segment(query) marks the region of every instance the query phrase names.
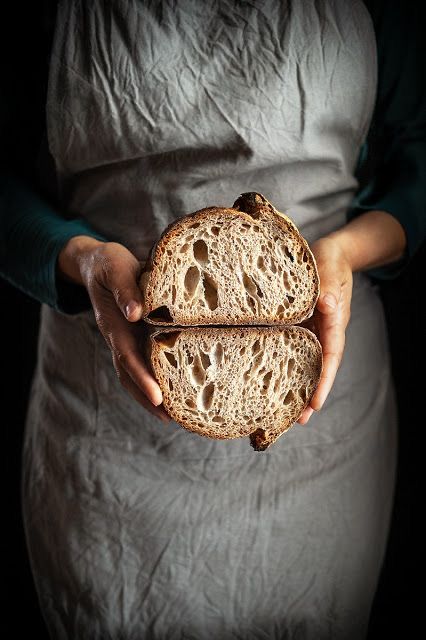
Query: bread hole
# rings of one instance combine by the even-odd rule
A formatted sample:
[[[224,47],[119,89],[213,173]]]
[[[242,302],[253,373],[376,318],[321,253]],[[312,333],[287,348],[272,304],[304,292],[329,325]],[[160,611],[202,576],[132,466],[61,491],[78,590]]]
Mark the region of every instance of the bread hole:
[[[207,305],[210,310],[215,310],[218,306],[218,298],[217,285],[213,278],[210,277],[207,273],[203,273],[204,297]]]
[[[252,357],[253,356],[260,352],[261,348],[260,339],[257,339],[253,344],[251,348],[252,353]]]
[[[305,264],[308,261],[308,257],[307,253],[304,253],[303,256],[302,260]]]
[[[251,229],[251,225],[247,223],[242,223],[241,225],[241,229],[247,230]]]
[[[167,249],[166,254],[169,256],[171,256],[173,252],[172,251],[171,249]]]
[[[211,364],[211,361],[209,355],[203,352],[200,352],[201,363],[205,371]]]
[[[186,398],[185,401],[186,406],[187,406],[192,409],[195,409],[196,407],[196,405],[193,399],[191,398]]]
[[[263,357],[263,353],[258,353],[254,358],[252,361],[251,372],[252,374],[257,373],[260,366],[262,362]]]
[[[184,286],[190,300],[194,295],[198,284],[200,279],[200,272],[196,266],[191,266],[187,271],[185,275],[184,282]]]
[[[253,226],[253,231],[257,233],[260,232],[260,227],[256,225]],[[259,217],[259,215],[256,216]],[[253,215],[252,217],[254,217]]]
[[[206,379],[206,375],[205,370],[202,364],[199,354],[195,354],[193,365],[190,370],[191,383],[195,386],[200,386],[204,384]]]
[[[256,287],[257,296],[260,298],[264,297],[263,296],[263,292],[260,287],[258,283],[253,279],[253,281]]]
[[[284,270],[283,273],[283,281],[284,287],[285,289],[289,289],[291,288],[291,284],[290,282],[288,273]]]
[[[261,392],[262,395],[266,395],[270,384],[272,375],[272,371],[270,371],[264,375],[263,380]]]
[[[211,231],[214,236],[218,236],[220,231],[220,228],[216,226],[212,226],[214,227],[211,227]]]
[[[287,370],[286,374],[288,378],[289,377],[292,375],[295,364],[295,360],[292,358],[290,358],[287,363]]]
[[[311,267],[308,263],[306,266],[306,270],[308,271],[311,270]]]
[[[284,249],[285,253],[292,263],[296,260],[295,259],[293,255],[289,250],[287,246],[285,246]]]
[[[212,357],[217,365],[221,364],[222,360],[223,360],[224,352],[223,347],[221,343],[216,343],[211,353]]]
[[[246,294],[246,299],[249,307],[253,313],[256,313],[256,304],[254,299],[248,294]]]
[[[172,288],[172,304],[175,304],[176,300],[176,287],[173,283]]]
[[[270,269],[273,274],[276,274],[277,272],[277,268],[275,263],[273,259],[271,257],[269,261],[270,263]]]
[[[285,309],[283,305],[281,303],[277,308],[277,313],[276,311],[277,316],[281,316],[285,313]]]
[[[160,306],[149,313],[147,317],[154,322],[173,322],[173,319],[167,306]]]
[[[163,353],[169,364],[175,368],[177,368],[178,363],[173,353],[165,351]]]
[[[154,338],[155,341],[159,346],[171,349],[175,346],[177,340],[181,333],[181,331],[174,331],[170,332],[157,334]]]
[[[212,418],[212,422],[219,424],[224,424],[225,421],[223,417],[217,415]]]
[[[283,402],[284,405],[287,405],[291,403],[294,399],[294,392],[291,390],[289,390],[285,396]]]
[[[185,253],[189,251],[190,245],[187,243],[186,243],[180,247],[179,252],[180,253]]]
[[[258,269],[264,272],[266,270],[265,268],[265,264],[263,256],[258,256],[256,265]]]
[[[207,263],[209,258],[208,253],[208,249],[207,245],[204,241],[200,239],[195,242],[193,246],[193,254],[195,259],[199,264],[203,265]]]
[[[244,346],[240,349],[239,353],[241,357],[242,356],[244,355],[246,351],[246,347]]]
[[[287,299],[290,304],[292,304],[294,301],[296,299],[292,296],[291,295],[287,295]]]
[[[201,405],[201,409],[206,411],[206,410],[210,409],[211,406],[213,401],[214,389],[214,385],[213,383],[209,383],[209,384],[205,386],[201,393],[200,403]]]
[[[169,390],[172,391],[173,391],[173,387],[174,389],[173,385],[172,380],[168,379],[167,383],[168,383]]]
[[[188,228],[193,229],[199,228],[200,224],[199,222],[196,223],[190,224],[188,227]]]
[[[243,284],[246,290],[247,294],[247,300],[251,308],[256,312],[256,303],[255,299],[258,298],[263,297],[263,293],[258,285],[254,279],[245,272],[243,272]],[[250,301],[249,297],[255,300]]]

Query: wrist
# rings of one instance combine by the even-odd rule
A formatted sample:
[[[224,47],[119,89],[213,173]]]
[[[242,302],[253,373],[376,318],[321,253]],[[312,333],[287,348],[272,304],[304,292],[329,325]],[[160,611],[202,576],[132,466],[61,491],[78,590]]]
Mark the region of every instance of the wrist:
[[[358,270],[358,266],[356,257],[357,253],[357,247],[356,238],[353,238],[350,232],[348,233],[346,226],[327,235],[327,237],[336,247],[336,249],[340,254],[342,258],[347,264],[351,271],[354,272]]]
[[[98,247],[104,243],[90,236],[81,235],[70,238],[59,253],[57,263],[57,271],[59,276],[66,280],[73,282],[77,284],[84,285],[83,271],[82,266],[87,259]]]
[[[406,238],[404,230],[398,220],[388,212],[371,210],[355,218],[341,228],[331,233],[328,237],[338,244],[350,267],[353,272],[366,270],[394,263],[403,257],[406,246]]]

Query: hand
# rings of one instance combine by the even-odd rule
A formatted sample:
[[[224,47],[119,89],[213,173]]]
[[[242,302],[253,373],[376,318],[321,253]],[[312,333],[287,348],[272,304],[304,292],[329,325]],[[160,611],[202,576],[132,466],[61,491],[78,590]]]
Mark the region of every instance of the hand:
[[[308,406],[304,410],[298,420],[299,424],[306,425],[313,412],[321,409],[331,389],[343,355],[345,340],[345,331],[350,318],[350,310],[353,278],[351,265],[337,237],[327,236],[316,241],[311,248],[317,263],[320,280],[321,292],[313,316],[302,324],[314,332],[320,340],[323,351],[323,369],[318,386]]]
[[[138,286],[141,264],[123,245],[111,242],[105,243],[86,236],[78,236],[70,239],[58,257],[58,269],[63,276],[86,287],[90,297],[98,326],[112,354],[112,361],[118,377],[123,386],[143,407],[162,420],[169,421],[169,417],[163,408],[159,406],[163,401],[160,388],[148,369],[137,345],[141,335],[141,328],[133,324],[141,319],[142,309],[142,293]]]

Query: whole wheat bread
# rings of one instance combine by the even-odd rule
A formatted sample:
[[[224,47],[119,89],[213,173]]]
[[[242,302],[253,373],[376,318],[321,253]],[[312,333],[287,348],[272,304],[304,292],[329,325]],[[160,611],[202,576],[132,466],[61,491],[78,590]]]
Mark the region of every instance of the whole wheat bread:
[[[240,327],[165,329],[153,332],[150,338],[150,364],[163,392],[163,404],[170,416],[183,427],[200,435],[218,439],[227,439],[249,436],[252,447],[257,451],[263,451],[289,429],[309,402],[317,385],[322,370],[322,353],[321,346],[314,334],[302,327]]]
[[[174,325],[174,329],[152,330],[148,359],[163,394],[163,404],[170,416],[186,429],[210,438],[225,439],[248,436],[255,451],[263,451],[290,427],[309,403],[320,378],[322,366],[322,348],[314,334],[302,327],[289,326],[303,321],[312,315],[319,295],[320,285],[315,259],[307,243],[291,220],[277,210],[261,193],[243,193],[230,208],[208,207],[179,219],[167,228],[152,250],[140,281],[144,296],[144,319],[151,324]],[[228,325],[220,328],[207,325]],[[204,328],[188,328],[200,325]]]
[[[240,195],[231,208],[209,207],[183,217],[168,227],[154,247],[140,280],[140,285],[144,293],[144,319],[158,325],[257,325],[292,324],[300,322],[312,315],[319,293],[319,279],[315,261],[307,243],[289,218],[276,210],[262,194],[251,192]]]

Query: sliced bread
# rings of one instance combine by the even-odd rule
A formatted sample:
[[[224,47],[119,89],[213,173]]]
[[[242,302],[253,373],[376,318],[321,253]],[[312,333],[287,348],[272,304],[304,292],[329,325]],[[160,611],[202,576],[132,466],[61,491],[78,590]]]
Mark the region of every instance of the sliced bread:
[[[303,327],[284,326],[280,327],[232,327],[165,329],[151,332],[148,358],[163,395],[163,405],[172,418],[187,430],[215,439],[228,439],[249,436],[252,447],[257,451],[263,451],[289,429],[309,402],[319,381],[322,367],[322,353],[321,346],[314,334]]]
[[[144,293],[144,317],[147,322],[159,325],[278,325],[298,323],[312,315],[319,293],[319,279],[314,257],[307,243],[289,218],[276,210],[264,196],[255,192],[241,194],[230,209],[211,206],[179,219],[167,228],[153,249],[141,277],[140,285]]]

